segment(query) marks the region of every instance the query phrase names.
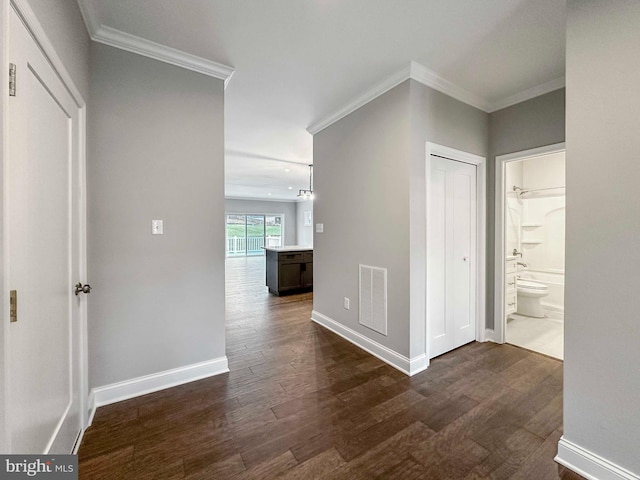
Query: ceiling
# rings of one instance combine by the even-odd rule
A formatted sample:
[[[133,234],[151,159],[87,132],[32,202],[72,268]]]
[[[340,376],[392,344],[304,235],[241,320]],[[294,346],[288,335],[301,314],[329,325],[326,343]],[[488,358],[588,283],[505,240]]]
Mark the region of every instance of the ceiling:
[[[312,137],[306,129],[329,116],[380,81],[393,75],[413,61],[425,66],[434,74],[475,98],[489,111],[562,85],[565,67],[565,0],[158,0],[79,0],[90,30],[104,26],[234,68],[225,92],[226,196],[236,197],[295,200],[298,189],[308,188],[308,164],[312,163]]]

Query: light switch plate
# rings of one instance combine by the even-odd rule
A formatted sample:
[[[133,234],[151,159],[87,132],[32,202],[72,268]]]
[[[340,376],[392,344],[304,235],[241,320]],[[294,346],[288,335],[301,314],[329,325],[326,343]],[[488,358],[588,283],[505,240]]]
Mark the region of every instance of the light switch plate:
[[[323,223],[317,223],[316,226],[316,233],[323,233],[324,229],[324,227]]]
[[[152,220],[152,234],[155,235],[163,235],[163,220]]]

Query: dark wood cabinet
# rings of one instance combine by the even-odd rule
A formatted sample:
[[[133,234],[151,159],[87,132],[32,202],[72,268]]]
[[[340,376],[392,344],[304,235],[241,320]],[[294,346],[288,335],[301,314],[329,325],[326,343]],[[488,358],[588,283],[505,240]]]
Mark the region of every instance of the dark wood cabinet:
[[[276,295],[280,295],[307,291],[311,291],[313,286],[313,250],[282,250],[266,249],[266,284],[270,292]]]

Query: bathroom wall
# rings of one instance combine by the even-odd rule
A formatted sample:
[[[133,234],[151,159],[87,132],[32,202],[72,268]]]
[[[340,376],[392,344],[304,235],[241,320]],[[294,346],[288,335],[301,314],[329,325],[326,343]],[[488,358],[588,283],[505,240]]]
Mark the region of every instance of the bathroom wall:
[[[550,294],[542,299],[542,303],[547,309],[550,316],[555,312],[562,313],[564,308],[565,223],[565,188],[548,190],[531,191],[520,196],[522,211],[520,238],[524,261],[529,268],[521,275],[548,284]],[[565,186],[565,153],[555,154],[522,161],[522,186],[526,189],[546,189]]]

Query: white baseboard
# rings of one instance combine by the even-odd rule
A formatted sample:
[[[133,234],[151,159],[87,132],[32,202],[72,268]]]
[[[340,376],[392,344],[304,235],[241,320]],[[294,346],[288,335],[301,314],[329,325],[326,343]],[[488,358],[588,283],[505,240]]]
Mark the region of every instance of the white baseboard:
[[[495,330],[491,329],[485,329],[484,334],[481,341],[485,342],[489,341],[495,343],[501,343],[497,340],[497,336]]]
[[[393,367],[409,376],[416,374],[426,369],[429,365],[429,360],[425,354],[419,355],[411,359],[394,351],[383,345],[359,333],[354,330],[339,323],[329,317],[314,310],[311,317],[313,321],[342,337],[355,345],[371,354]]]
[[[425,370],[429,367],[430,362],[428,357],[425,353],[417,356],[410,359],[410,364],[409,375],[412,376]]]
[[[87,401],[88,407],[87,426],[84,428],[87,428],[92,425],[93,419],[95,415],[97,409],[94,390],[91,390],[89,394],[88,403]]]
[[[629,471],[587,450],[564,438],[564,435],[560,440],[558,446],[558,453],[555,459],[556,462],[590,480],[640,480],[640,476]]]
[[[88,426],[92,423],[97,407],[103,406],[161,390],[220,374],[229,372],[227,356],[214,359],[132,379],[92,389],[89,396],[89,415]]]

